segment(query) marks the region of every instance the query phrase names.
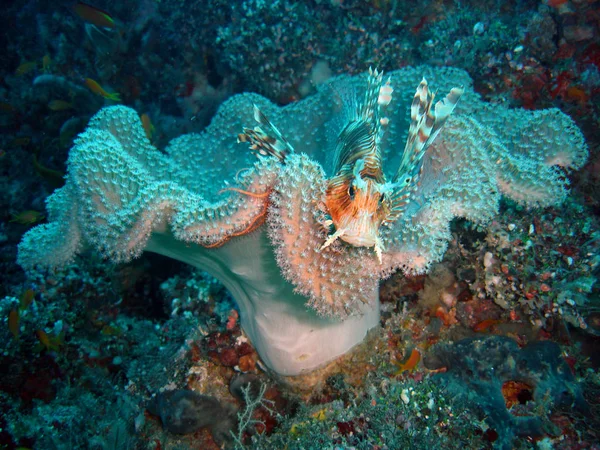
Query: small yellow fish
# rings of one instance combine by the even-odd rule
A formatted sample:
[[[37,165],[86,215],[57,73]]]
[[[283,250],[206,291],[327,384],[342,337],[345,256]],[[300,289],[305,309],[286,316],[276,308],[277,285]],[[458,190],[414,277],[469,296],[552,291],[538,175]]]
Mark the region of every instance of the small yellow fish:
[[[58,351],[64,343],[64,336],[62,331],[58,336],[53,336],[48,334],[44,331],[40,329],[36,330],[36,334],[42,346],[47,350],[51,350]]]
[[[124,332],[120,329],[111,325],[104,325],[102,328],[101,333],[106,336],[121,336]]]
[[[50,72],[50,69],[52,65],[52,61],[51,57],[47,54],[42,58],[42,70],[45,74],[46,73]]]
[[[299,436],[307,432],[308,422],[301,422],[299,423],[294,423],[291,427],[289,433],[293,436]],[[286,447],[284,450],[288,448]]]
[[[26,147],[31,143],[31,138],[29,137],[18,137],[9,142],[8,145],[9,148]]]
[[[20,298],[20,302],[19,309],[21,310],[25,310],[30,305],[33,300],[35,296],[35,292],[31,289],[27,289],[21,296]]]
[[[82,2],[77,2],[72,8],[75,13],[83,20],[99,27],[109,28],[111,29],[115,28],[115,23],[112,17],[106,12],[102,10]]]
[[[143,114],[142,114],[140,118],[148,140],[151,140],[153,134],[155,130],[155,128],[151,121],[150,117],[145,113]]]
[[[64,173],[60,172],[60,171],[48,168],[39,163],[37,156],[37,154],[33,154],[33,165],[36,172],[54,188],[58,188],[63,186],[65,182],[64,177]]]
[[[13,217],[10,222],[18,223],[22,225],[32,225],[44,219],[46,217],[41,213],[34,210],[27,210],[16,214],[12,214]]]
[[[325,408],[324,408],[310,415],[314,418],[318,421],[322,421],[326,420],[326,413],[327,409]]]
[[[73,104],[64,100],[53,100],[48,103],[48,108],[52,110],[53,111],[64,111],[73,108]]]
[[[20,315],[17,309],[12,309],[9,314],[8,324],[10,332],[12,333],[15,339],[19,339],[19,331]]]
[[[488,331],[493,327],[501,322],[500,320],[492,319],[487,319],[477,323],[474,327],[473,325],[473,330],[476,332],[484,332]]]
[[[0,112],[7,113],[14,113],[16,112],[14,107],[10,104],[7,102],[0,102]]]
[[[395,375],[398,375],[405,371],[413,371],[416,367],[421,359],[421,355],[418,349],[414,348],[411,353],[409,357],[405,362],[401,363],[397,361],[393,361],[391,362],[399,368],[395,373]]]
[[[36,333],[41,344],[47,349],[49,348],[50,344],[50,339],[48,335],[44,330],[38,329]]]
[[[109,93],[105,90],[94,80],[90,78],[86,78],[85,83],[88,88],[95,94],[116,102],[120,102],[121,100],[119,93]]]
[[[22,76],[32,71],[37,68],[37,62],[35,61],[29,61],[23,63],[19,65],[15,71],[16,76]]]

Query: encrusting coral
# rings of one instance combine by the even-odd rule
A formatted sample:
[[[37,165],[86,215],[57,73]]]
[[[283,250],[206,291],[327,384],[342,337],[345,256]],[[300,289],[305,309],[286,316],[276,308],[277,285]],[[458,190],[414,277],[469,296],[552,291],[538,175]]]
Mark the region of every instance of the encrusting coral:
[[[483,102],[472,88],[472,81],[464,71],[450,68],[415,67],[389,73],[390,85],[376,71],[354,77],[342,76],[328,81],[314,96],[280,108],[257,94],[238,94],[224,103],[205,132],[175,138],[162,153],[149,143],[135,111],[119,105],[100,110],[76,142],[69,156],[67,183],[47,200],[49,222],[27,232],[19,248],[19,263],[26,269],[61,267],[87,246],[95,249],[114,262],[128,261],[147,249],[201,267],[222,281],[239,303],[242,326],[267,366],[280,374],[292,375],[311,370],[342,354],[361,341],[368,330],[378,324],[378,282],[399,268],[406,273],[421,273],[443,256],[450,238],[449,223],[456,216],[484,224],[495,215],[502,193],[525,205],[544,206],[560,203],[566,196],[567,181],[560,168],[580,168],[588,156],[582,134],[570,118],[556,109],[537,111],[514,110]],[[333,214],[331,198],[348,204],[365,193],[367,188],[383,206],[353,211],[369,217],[369,239],[343,236],[351,227]],[[451,93],[435,105],[423,77],[437,90]],[[341,184],[333,181],[341,174],[346,187],[333,193]],[[248,141],[259,157],[236,141]],[[377,215],[385,205],[389,214]],[[384,172],[393,175],[386,183]]]

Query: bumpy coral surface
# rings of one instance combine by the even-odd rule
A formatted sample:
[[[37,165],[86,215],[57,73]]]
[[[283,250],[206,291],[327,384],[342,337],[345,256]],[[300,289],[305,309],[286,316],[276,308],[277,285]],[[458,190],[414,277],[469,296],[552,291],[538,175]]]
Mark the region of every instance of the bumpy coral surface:
[[[564,200],[566,181],[558,167],[579,168],[588,156],[582,135],[570,119],[556,109],[528,112],[485,103],[473,92],[468,74],[456,69],[418,67],[389,73],[395,92],[389,112],[389,131],[383,136],[383,150],[388,159],[383,168],[394,170],[400,157],[409,116],[407,108],[421,77],[425,76],[432,87],[444,93],[454,86],[464,86],[465,92],[455,112],[425,158],[421,182],[410,209],[383,235],[387,249],[381,266],[370,251],[337,242],[331,249],[319,250],[327,234],[317,222],[317,203],[321,201],[334,145],[348,113],[343,103],[351,95],[361,96],[366,77],[337,77],[307,100],[281,108],[254,94],[237,95],[225,103],[205,132],[176,138],[162,154],[148,143],[135,111],[119,106],[102,110],[90,123],[87,131],[81,135],[69,157],[69,184],[49,200],[50,223],[37,228],[27,235],[20,248],[20,263],[28,269],[39,263],[49,267],[59,266],[74,256],[83,243],[90,244],[114,261],[126,261],[141,254],[152,232],[170,225],[177,239],[212,247],[259,227],[266,217],[279,266],[286,276],[321,314],[347,315],[362,301],[361,286],[378,284],[379,279],[399,267],[408,272],[424,272],[431,262],[441,259],[449,239],[448,223],[454,217],[461,216],[484,224],[496,211],[501,193],[528,205],[547,206]],[[277,127],[284,132],[299,154],[288,159],[283,167],[268,159],[258,160],[235,139],[242,127],[253,125],[252,105],[256,103]]]
[[[198,247],[198,257],[181,258],[224,277],[249,277],[261,287],[262,295],[292,296],[295,307],[306,301],[320,316],[345,318],[376,309],[378,282],[399,268],[407,273],[421,273],[443,256],[450,238],[449,223],[455,217],[464,217],[479,224],[491,220],[503,194],[525,205],[546,206],[563,201],[568,183],[561,168],[580,168],[588,156],[584,139],[571,119],[556,109],[537,111],[514,110],[483,102],[473,90],[471,80],[464,71],[448,68],[416,67],[389,72],[395,94],[386,112],[389,123],[381,140],[384,170],[393,173],[398,167],[407,134],[411,99],[423,76],[434,90],[445,93],[455,86],[465,90],[455,111],[424,157],[420,180],[404,213],[381,232],[384,250],[381,264],[372,249],[354,246],[339,240],[321,250],[329,232],[323,225],[323,201],[327,178],[332,176],[335,143],[348,121],[349,100],[363,98],[367,76],[337,77],[321,87],[316,95],[281,108],[256,94],[236,95],[224,103],[204,133],[181,136],[170,143],[163,153],[150,145],[136,112],[120,105],[99,111],[70,152],[67,184],[48,199],[49,222],[27,232],[19,249],[19,263],[28,270],[37,265],[51,268],[63,265],[88,245],[114,261],[128,261],[146,249],[173,256],[175,243]],[[235,139],[242,129],[254,125],[253,105],[257,106],[286,137],[296,150],[282,164],[274,157],[257,157]],[[269,267],[252,262],[265,256],[277,262]],[[257,233],[261,234],[245,252],[235,253]],[[233,295],[253,296],[250,288],[239,289]],[[242,323],[246,330],[251,312],[242,313]],[[280,288],[268,288],[272,279]],[[227,257],[214,258],[220,250]],[[377,322],[372,316],[368,328]]]

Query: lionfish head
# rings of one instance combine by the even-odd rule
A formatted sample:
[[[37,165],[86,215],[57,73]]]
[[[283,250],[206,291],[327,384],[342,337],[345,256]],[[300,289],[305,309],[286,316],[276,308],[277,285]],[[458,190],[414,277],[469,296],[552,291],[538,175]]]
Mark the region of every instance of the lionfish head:
[[[391,211],[390,199],[385,185],[370,177],[361,175],[361,170],[364,164],[360,159],[356,164],[352,173],[346,176],[337,176],[329,180],[325,196],[325,204],[332,223],[335,228],[338,238],[354,246],[375,247],[377,252],[381,247],[381,242],[379,236],[380,227]]]

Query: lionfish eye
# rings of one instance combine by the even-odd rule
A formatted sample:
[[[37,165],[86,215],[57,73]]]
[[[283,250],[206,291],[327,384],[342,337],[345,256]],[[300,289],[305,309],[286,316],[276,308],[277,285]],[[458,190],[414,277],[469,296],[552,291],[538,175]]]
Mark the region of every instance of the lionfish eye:
[[[383,193],[382,193],[379,199],[379,203],[382,204],[384,202],[385,198],[385,194]]]
[[[350,187],[348,189],[348,194],[352,200],[353,198],[354,200],[355,190],[354,188],[351,184]]]

